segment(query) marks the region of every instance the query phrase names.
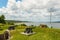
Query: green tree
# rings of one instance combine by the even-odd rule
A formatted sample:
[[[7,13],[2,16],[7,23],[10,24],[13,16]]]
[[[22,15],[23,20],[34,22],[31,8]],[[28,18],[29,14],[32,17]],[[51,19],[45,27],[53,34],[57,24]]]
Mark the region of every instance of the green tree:
[[[4,14],[3,16],[2,14],[1,17],[4,21],[5,17]]]
[[[0,17],[0,23],[4,23],[5,25],[5,17],[6,16],[2,15]]]

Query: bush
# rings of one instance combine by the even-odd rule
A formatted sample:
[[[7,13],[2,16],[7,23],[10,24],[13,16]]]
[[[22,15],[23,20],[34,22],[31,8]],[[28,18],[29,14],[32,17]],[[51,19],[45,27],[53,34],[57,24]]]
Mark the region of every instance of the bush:
[[[21,24],[21,26],[28,26],[25,24]]]

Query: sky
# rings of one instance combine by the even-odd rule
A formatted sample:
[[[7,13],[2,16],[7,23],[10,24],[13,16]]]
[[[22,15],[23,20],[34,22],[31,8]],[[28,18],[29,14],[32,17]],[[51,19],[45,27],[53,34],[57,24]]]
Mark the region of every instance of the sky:
[[[0,0],[0,15],[3,15],[1,14],[5,15],[7,21],[8,20],[13,20],[26,21],[33,21],[37,22],[46,21],[50,21],[50,13],[52,13],[52,21],[60,21],[60,0]]]

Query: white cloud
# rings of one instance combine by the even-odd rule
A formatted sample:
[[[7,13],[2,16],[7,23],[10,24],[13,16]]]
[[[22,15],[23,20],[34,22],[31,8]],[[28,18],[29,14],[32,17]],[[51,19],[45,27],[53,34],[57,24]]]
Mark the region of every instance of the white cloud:
[[[29,20],[29,21],[49,21],[49,18],[51,18],[49,17],[50,14],[49,13],[47,9],[54,8],[53,10],[55,10],[55,12],[52,12],[53,14],[52,18],[53,20],[58,20],[59,19],[60,20],[59,18],[60,18],[60,16],[58,16],[58,14],[60,15],[60,14],[59,14],[60,12],[57,11],[60,11],[59,7],[60,8],[60,0],[33,0],[31,1],[31,0],[23,0],[22,2],[21,1],[18,1],[16,2],[16,0],[8,0],[7,7],[5,8],[4,6],[3,8],[0,8],[0,13],[4,14],[6,16],[6,19],[10,20],[9,19],[12,19],[12,20]],[[57,14],[57,13],[59,13]],[[54,17],[55,17],[55,18]]]

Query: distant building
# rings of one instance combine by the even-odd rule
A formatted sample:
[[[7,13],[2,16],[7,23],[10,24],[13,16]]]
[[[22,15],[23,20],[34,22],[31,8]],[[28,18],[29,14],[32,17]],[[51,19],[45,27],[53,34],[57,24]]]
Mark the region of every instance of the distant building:
[[[48,26],[44,24],[40,24],[40,26],[38,27],[44,28],[48,28]]]

